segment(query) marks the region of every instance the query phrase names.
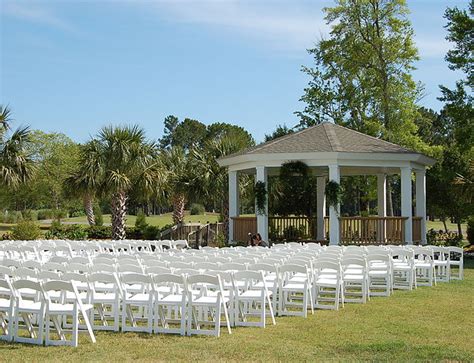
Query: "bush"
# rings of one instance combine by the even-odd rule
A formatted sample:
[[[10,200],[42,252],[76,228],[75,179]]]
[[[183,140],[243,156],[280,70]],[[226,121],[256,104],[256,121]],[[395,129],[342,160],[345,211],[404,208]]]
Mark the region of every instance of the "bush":
[[[103,216],[102,211],[100,207],[101,206],[95,206],[94,208],[95,226],[103,226],[104,221],[103,220]]]
[[[143,233],[135,227],[126,227],[126,235],[127,239],[135,239],[133,240],[143,239]]]
[[[196,203],[192,203],[190,207],[190,214],[193,215],[203,215],[205,212],[205,208],[202,204]]]
[[[23,219],[25,220],[36,221],[37,219],[37,212],[33,210],[29,209],[28,209],[24,211],[23,212]]]
[[[437,231],[433,229],[427,230],[427,242],[429,245],[446,246],[457,246],[462,247],[462,238],[455,232],[450,231],[446,232],[441,230]]]
[[[148,226],[147,222],[146,221],[146,217],[145,213],[141,210],[139,210],[137,214],[135,224],[135,228],[142,232],[143,233],[146,229]]]
[[[37,219],[40,220],[53,219],[53,211],[50,209],[44,209],[42,210],[38,210],[37,215]]]
[[[467,236],[467,239],[470,245],[474,245],[474,216],[470,216],[467,222],[467,228],[466,232]]]
[[[62,225],[56,221],[52,223],[50,230],[46,234],[46,239],[57,239],[80,240],[84,240],[88,238],[88,233],[86,229],[79,225],[67,225],[69,226]]]
[[[112,234],[112,230],[110,226],[91,226],[87,228],[88,239],[111,239]]]
[[[156,240],[160,239],[161,230],[159,227],[155,226],[147,226],[143,233],[143,239],[148,240]]]
[[[15,240],[35,240],[41,238],[41,231],[38,225],[32,221],[25,220],[20,222],[12,229],[12,238]]]
[[[70,210],[68,213],[70,217],[80,217],[85,215],[85,212],[82,210]]]

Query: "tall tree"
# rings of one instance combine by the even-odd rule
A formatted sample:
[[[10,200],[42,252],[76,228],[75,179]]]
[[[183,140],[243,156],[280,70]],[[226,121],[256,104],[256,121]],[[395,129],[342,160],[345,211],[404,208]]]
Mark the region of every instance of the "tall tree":
[[[184,216],[185,206],[187,201],[191,195],[195,194],[198,183],[194,172],[200,172],[192,164],[192,160],[182,147],[172,147],[172,148],[161,153],[161,158],[162,166],[167,172],[166,179],[167,191],[171,199],[173,210],[173,222],[177,224],[184,222]]]
[[[304,127],[326,121],[330,121],[421,151],[427,151],[427,146],[416,134],[417,129],[414,122],[417,112],[416,102],[422,91],[421,87],[415,83],[411,75],[414,62],[419,59],[413,40],[413,30],[407,16],[409,12],[405,0],[337,0],[334,7],[324,9],[327,23],[332,27],[328,39],[321,39],[309,53],[314,56],[315,68],[303,67],[303,71],[312,78],[301,99],[307,104],[303,111],[297,113],[301,119],[300,126]]]
[[[474,213],[474,190],[473,186],[474,174],[474,111],[472,91],[473,86],[474,44],[474,2],[470,1],[469,10],[461,10],[455,7],[446,9],[445,16],[447,23],[446,28],[448,32],[446,39],[453,44],[453,49],[449,50],[445,58],[451,70],[461,70],[464,74],[464,78],[457,81],[454,89],[450,89],[444,86],[440,86],[442,94],[440,100],[446,102],[439,117],[444,123],[443,151],[441,161],[428,172],[427,184],[433,191],[437,197],[433,202],[439,212],[452,218],[458,227],[458,234],[462,236],[461,223],[470,215]]]
[[[81,146],[80,155],[77,169],[64,180],[64,185],[69,195],[82,198],[84,210],[86,214],[89,225],[95,225],[95,219],[93,205],[95,195],[99,192],[100,180],[99,178],[102,174],[101,165],[97,162],[100,156],[97,154],[100,152],[99,143],[96,141],[90,141]]]
[[[156,145],[146,139],[144,130],[136,126],[114,127],[109,126],[102,129],[93,141],[95,151],[88,154],[90,166],[99,172],[100,190],[102,194],[109,195],[111,199],[112,225],[112,238],[117,239],[125,239],[125,218],[127,210],[127,201],[129,193],[133,190],[138,188],[144,192],[161,187],[163,171],[157,159],[157,152]]]
[[[280,137],[290,134],[294,133],[294,128],[290,128],[284,124],[282,125],[278,125],[276,129],[270,134],[265,134],[265,142],[267,142]]]
[[[23,183],[27,182],[32,176],[35,168],[33,160],[27,148],[30,141],[30,132],[28,126],[15,130],[8,138],[7,131],[10,127],[10,122],[12,121],[10,108],[0,105],[0,184],[14,189]]]

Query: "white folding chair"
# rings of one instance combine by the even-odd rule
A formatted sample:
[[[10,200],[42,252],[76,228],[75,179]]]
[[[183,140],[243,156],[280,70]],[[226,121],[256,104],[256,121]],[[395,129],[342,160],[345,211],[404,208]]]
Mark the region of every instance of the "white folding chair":
[[[274,326],[276,325],[271,297],[273,292],[267,288],[264,276],[262,271],[237,271],[232,274],[233,279],[235,304],[234,309],[234,324],[238,326],[256,326],[265,328],[266,324],[267,308],[268,304],[268,312]],[[257,322],[249,321],[248,317],[258,316],[261,319]]]
[[[123,293],[122,306],[122,331],[131,331],[152,333],[153,329],[153,309],[154,295],[153,282],[151,276],[137,273],[130,273],[126,274],[121,274],[119,277]],[[147,325],[138,325],[137,322],[145,321]],[[129,326],[126,321],[131,321]],[[139,311],[135,311],[137,307]]]
[[[342,276],[341,266],[339,262],[317,260],[314,265],[314,271],[313,292],[315,304],[314,303],[315,308],[324,309],[331,309],[338,310],[340,301],[344,307],[343,283]]]
[[[368,273],[369,281],[369,296],[390,296],[392,289],[392,262],[391,258],[387,252],[383,253],[369,253],[367,256]]]
[[[89,319],[89,312],[92,308],[92,304],[83,304],[80,297],[74,282],[60,281],[56,281],[52,280],[44,283],[43,288],[45,295],[46,302],[45,313],[46,332],[45,341],[46,345],[68,345],[78,347],[78,338],[80,325],[79,317],[81,315],[89,335],[92,342],[95,343],[96,341]],[[72,316],[72,327],[70,332],[72,336],[69,341],[66,336],[69,331],[66,330],[64,322],[66,322],[68,316]],[[51,333],[51,325],[51,321],[59,339],[53,339]],[[59,299],[49,297],[52,291],[57,295],[59,294]],[[72,295],[76,297],[73,299],[69,298]]]
[[[429,246],[433,252],[433,260],[437,282],[450,282],[450,252],[449,247],[433,246]]]
[[[88,276],[88,280],[91,288],[91,298],[90,303],[92,304],[93,308],[90,313],[90,320],[94,330],[106,330],[119,331],[120,319],[120,308],[122,292],[121,291],[117,275],[99,272],[97,273],[93,273]],[[96,323],[97,319],[101,324]],[[112,320],[112,325],[110,325],[110,320]]]
[[[153,276],[154,287],[156,292],[155,301],[154,333],[168,333],[179,334],[184,336],[186,332],[187,298],[187,290],[184,276],[168,273]]]
[[[450,278],[453,280],[462,280],[463,278],[463,254],[464,252],[462,248],[458,247],[450,246],[452,247],[448,247],[450,254],[449,265],[450,263]],[[457,269],[457,274],[456,272]]]
[[[410,250],[397,248],[398,249],[392,249],[392,253],[393,285],[393,289],[405,289],[412,290],[414,285],[415,279],[414,252]]]
[[[231,329],[228,311],[230,302],[230,298],[225,296],[223,285],[219,275],[215,276],[200,274],[199,275],[187,276],[186,283],[188,295],[188,308],[187,335],[199,334],[220,336],[221,320],[222,312],[224,315],[225,321],[229,334],[231,334]],[[216,292],[213,294],[208,293],[208,286],[212,288],[216,288]],[[191,292],[194,290],[202,291],[200,295],[196,296]],[[204,329],[203,326],[209,326],[215,329]],[[206,312],[205,314],[199,314],[202,310]],[[198,319],[198,317],[204,318],[204,320]]]
[[[0,340],[12,341],[13,337],[14,315],[15,297],[12,287],[8,278],[4,279],[0,279],[0,290],[9,292],[6,294],[0,294],[0,326],[2,333],[0,336]]]
[[[15,293],[14,324],[13,332],[14,334],[14,341],[24,343],[28,343],[40,345],[43,344],[44,326],[45,303],[43,290],[40,283],[28,280],[19,280],[11,282]],[[25,330],[28,330],[29,337],[20,336],[20,333]],[[31,291],[35,291],[36,295],[34,299],[30,299]],[[36,328],[33,323],[33,317],[36,317],[37,324]],[[27,296],[23,295],[25,290],[27,291]],[[19,325],[21,321],[23,324]]]
[[[368,298],[368,282],[367,265],[365,257],[343,257],[342,262],[342,277],[343,289],[342,294],[344,297],[344,302],[362,303],[366,303]]]
[[[311,278],[307,266],[296,265],[292,264],[285,264],[279,267],[280,276],[279,299],[279,315],[293,315],[307,317],[307,309],[310,308],[312,313],[314,313],[314,308],[312,294]],[[293,278],[297,275],[297,279]]]

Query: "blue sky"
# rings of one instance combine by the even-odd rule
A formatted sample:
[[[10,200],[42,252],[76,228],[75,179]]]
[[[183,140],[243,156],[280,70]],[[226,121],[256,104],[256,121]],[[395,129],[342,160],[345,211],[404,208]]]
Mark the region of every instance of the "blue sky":
[[[265,1],[195,1],[177,0],[161,1],[141,0],[129,1],[101,0],[0,0],[0,104],[9,104],[14,113],[15,125],[24,124],[47,131],[63,132],[75,140],[83,142],[105,125],[135,123],[143,126],[152,139],[162,136],[164,117],[170,114],[197,119],[207,124],[218,121],[237,124],[247,128],[259,142],[280,123],[293,125],[298,122],[293,113],[304,106],[298,101],[309,78],[300,71],[301,65],[311,65],[312,61],[306,51],[320,36],[328,33],[328,26],[324,23],[322,7],[333,5],[332,1],[269,0]],[[426,95],[419,104],[440,109],[438,84],[452,86],[459,75],[449,70],[443,58],[450,46],[445,40],[443,12],[447,6],[467,7],[467,1],[408,0],[421,61],[416,64],[415,79],[426,84]]]

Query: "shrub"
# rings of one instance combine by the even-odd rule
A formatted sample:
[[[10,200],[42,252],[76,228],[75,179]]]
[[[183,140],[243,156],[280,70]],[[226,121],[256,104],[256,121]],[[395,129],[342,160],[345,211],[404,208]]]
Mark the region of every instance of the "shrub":
[[[42,210],[38,210],[37,215],[37,219],[40,220],[53,219],[53,211],[50,209],[44,209]]]
[[[467,228],[466,232],[467,236],[467,239],[470,245],[474,245],[474,216],[470,216],[467,222]]]
[[[70,217],[80,217],[85,215],[85,212],[82,210],[70,210],[68,213]]]
[[[53,212],[53,218],[58,220],[63,219],[68,217],[68,215],[67,211],[59,209],[54,209]]]
[[[25,220],[36,221],[37,219],[37,212],[33,210],[29,209],[27,209],[23,211],[23,219]]]
[[[143,233],[143,239],[148,240],[155,240],[160,239],[161,231],[162,230],[158,227],[156,226],[147,226]]]
[[[137,240],[139,239],[143,239],[143,233],[135,227],[126,227],[126,235],[127,239],[133,239]]]
[[[41,237],[41,231],[38,225],[32,221],[25,220],[20,222],[12,229],[12,238],[15,240],[35,240]]]
[[[462,238],[455,232],[450,231],[446,232],[441,230],[437,231],[433,229],[427,230],[427,242],[429,245],[448,246],[462,246]]]
[[[190,207],[190,214],[193,215],[203,215],[205,212],[205,208],[202,204],[196,203],[192,203]]]
[[[145,213],[141,210],[139,210],[137,214],[135,224],[135,228],[142,232],[143,233],[146,229],[148,226],[147,222],[146,221],[146,217]]]
[[[86,229],[88,236],[88,238],[93,239],[111,239],[112,234],[112,230],[110,226],[91,226]]]
[[[95,226],[103,226],[103,216],[102,211],[100,207],[101,206],[95,206],[94,208]]]
[[[56,221],[52,223],[50,230],[46,234],[46,239],[57,239],[80,240],[84,240],[88,238],[88,234],[86,229],[79,225],[67,225],[69,226],[62,225]]]

